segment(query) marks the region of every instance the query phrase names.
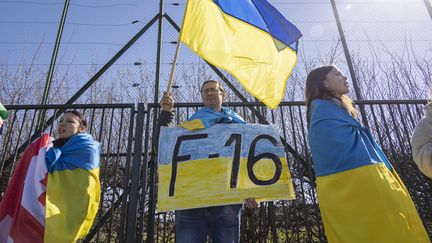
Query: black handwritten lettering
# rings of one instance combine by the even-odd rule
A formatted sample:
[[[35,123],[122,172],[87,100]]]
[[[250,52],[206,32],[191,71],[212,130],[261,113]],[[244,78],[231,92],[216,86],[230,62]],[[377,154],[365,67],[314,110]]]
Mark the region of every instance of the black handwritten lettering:
[[[232,134],[225,144],[224,146],[230,146],[235,140],[234,152],[231,175],[230,184],[230,188],[236,188],[237,186],[237,181],[240,163],[241,149],[241,134]]]
[[[180,148],[180,146],[183,141],[192,140],[203,139],[208,137],[208,134],[196,134],[192,135],[187,135],[179,136],[176,141],[172,158],[172,171],[169,190],[169,197],[174,196],[175,185],[176,181],[177,173],[177,166],[178,162],[190,160],[191,155],[184,155],[180,156],[178,155]]]
[[[273,137],[269,135],[264,134],[256,137],[252,142],[249,151],[248,155],[247,168],[248,175],[250,179],[254,184],[259,185],[271,185],[277,182],[281,175],[282,169],[282,165],[280,160],[278,156],[272,153],[262,153],[255,156],[255,150],[257,142],[262,139],[265,139],[271,142],[275,146],[277,146],[277,140]],[[267,180],[261,180],[257,178],[253,170],[253,166],[261,159],[268,158],[274,162],[275,166],[275,174],[271,179]]]

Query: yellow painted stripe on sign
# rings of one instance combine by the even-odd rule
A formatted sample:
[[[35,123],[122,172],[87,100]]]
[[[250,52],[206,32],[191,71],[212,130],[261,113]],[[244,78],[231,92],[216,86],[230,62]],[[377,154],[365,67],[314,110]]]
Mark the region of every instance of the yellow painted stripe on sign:
[[[158,212],[180,209],[195,208],[219,205],[237,204],[244,202],[244,199],[254,197],[257,201],[278,200],[287,200],[295,198],[294,190],[285,157],[281,157],[282,166],[282,170],[280,178],[275,184],[267,186],[259,186],[252,183],[248,176],[247,169],[247,161],[244,157],[240,161],[237,188],[230,188],[230,183],[232,162],[232,158],[214,158],[181,162],[177,164],[177,173],[174,191],[174,196],[170,197],[169,192],[172,170],[171,164],[159,166]],[[256,177],[261,180],[267,180],[273,178],[275,167],[271,160],[263,159],[255,164],[254,169]]]

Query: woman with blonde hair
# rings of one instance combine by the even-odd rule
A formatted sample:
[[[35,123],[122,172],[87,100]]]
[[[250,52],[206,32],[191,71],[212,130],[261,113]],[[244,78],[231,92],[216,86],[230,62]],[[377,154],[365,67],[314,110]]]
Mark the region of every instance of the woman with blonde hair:
[[[309,144],[311,149],[314,166],[317,178],[317,190],[320,209],[327,238],[329,242],[401,242],[431,242],[406,188],[367,128],[357,120],[357,113],[352,101],[347,95],[349,91],[347,79],[335,65],[325,65],[312,70],[307,77],[305,92],[306,97]]]

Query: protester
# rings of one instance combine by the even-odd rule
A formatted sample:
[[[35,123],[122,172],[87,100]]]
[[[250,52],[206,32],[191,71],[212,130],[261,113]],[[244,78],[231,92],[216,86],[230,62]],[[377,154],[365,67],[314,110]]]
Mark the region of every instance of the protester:
[[[222,243],[239,242],[240,226],[242,209],[242,205],[229,205],[183,210],[176,210],[175,214],[176,238],[176,243],[196,243],[205,242],[209,234],[213,243]],[[204,107],[200,109],[188,119],[189,120],[181,125],[185,128],[191,130],[201,129],[209,127],[218,123],[245,123],[244,119],[232,110],[222,105],[225,94],[223,87],[219,82],[213,80],[209,80],[204,82],[201,88],[201,95]],[[159,126],[169,126],[174,118],[173,107],[174,104],[171,93],[165,92],[160,102],[161,108],[161,112],[159,118]],[[254,208],[258,206],[256,200],[249,198],[245,200],[245,206],[249,208]]]
[[[47,133],[29,145],[23,154],[12,176],[0,205],[0,242],[6,241],[23,242],[75,242],[79,239],[85,237],[91,227],[98,210],[100,198],[99,168],[100,162],[100,146],[98,142],[94,141],[91,135],[85,132],[86,128],[86,123],[82,115],[75,111],[66,111],[60,119],[57,131],[59,138],[53,141]]]
[[[414,130],[411,140],[412,150],[412,154],[415,162],[422,173],[432,179],[432,102],[430,102],[424,107],[425,113],[423,118],[419,121]]]
[[[316,68],[308,74],[305,91],[306,98],[309,141],[315,170],[317,177],[317,189],[320,209],[328,242],[430,242],[429,238],[408,192],[406,188],[367,128],[357,120],[357,113],[352,101],[347,95],[349,88],[347,79],[335,65],[327,65]]]

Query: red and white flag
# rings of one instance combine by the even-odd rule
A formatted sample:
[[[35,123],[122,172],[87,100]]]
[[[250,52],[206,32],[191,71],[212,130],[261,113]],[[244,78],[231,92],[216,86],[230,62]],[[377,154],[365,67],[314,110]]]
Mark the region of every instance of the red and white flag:
[[[13,242],[17,243],[24,242],[31,242],[33,243],[44,242],[45,214],[45,200],[47,180],[47,169],[45,159],[45,154],[48,148],[52,145],[50,136],[45,134],[34,142],[26,149],[17,166],[9,183],[6,191],[0,204],[0,243]]]

